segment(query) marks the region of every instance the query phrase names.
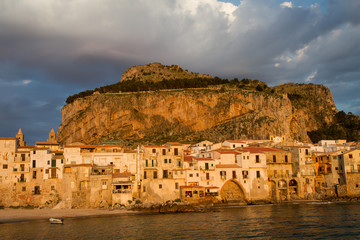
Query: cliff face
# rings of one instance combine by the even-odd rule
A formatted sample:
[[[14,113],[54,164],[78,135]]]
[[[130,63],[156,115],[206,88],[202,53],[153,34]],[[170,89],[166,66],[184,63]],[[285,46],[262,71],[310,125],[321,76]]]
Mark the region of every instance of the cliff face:
[[[58,135],[58,141],[64,144],[75,142],[92,143],[100,143],[107,140],[119,140],[125,144],[144,143],[152,143],[170,141],[195,141],[203,139],[214,141],[221,141],[227,139],[249,138],[258,139],[268,139],[270,135],[283,135],[290,139],[305,141],[310,141],[306,131],[315,130],[333,121],[334,115],[337,111],[329,89],[319,85],[306,85],[286,84],[263,91],[252,91],[237,89],[214,89],[180,90],[174,91],[166,90],[153,92],[108,94],[96,94],[76,100],[62,108],[62,123],[59,128]]]

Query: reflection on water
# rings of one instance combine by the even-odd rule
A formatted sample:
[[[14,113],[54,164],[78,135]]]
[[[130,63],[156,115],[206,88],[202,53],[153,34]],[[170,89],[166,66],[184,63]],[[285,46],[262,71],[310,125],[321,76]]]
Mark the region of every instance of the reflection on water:
[[[64,225],[52,225],[48,222],[16,223],[0,225],[0,239],[125,239],[237,239],[242,238],[265,239],[298,238],[334,239],[343,238],[356,238],[360,232],[358,221],[360,217],[360,203],[330,203],[328,204],[296,204],[278,205],[248,206],[218,209],[214,212],[198,213],[164,214],[136,215],[124,215],[113,217],[67,219]]]

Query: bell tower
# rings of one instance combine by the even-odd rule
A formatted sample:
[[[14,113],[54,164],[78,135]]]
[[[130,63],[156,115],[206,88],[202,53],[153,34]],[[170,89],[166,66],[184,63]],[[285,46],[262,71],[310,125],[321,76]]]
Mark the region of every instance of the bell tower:
[[[26,146],[26,142],[24,140],[24,136],[22,132],[21,127],[16,135],[17,140],[18,138],[18,142],[19,146]]]
[[[47,142],[52,143],[56,143],[56,134],[53,128],[52,128],[49,134],[49,139],[48,137]]]

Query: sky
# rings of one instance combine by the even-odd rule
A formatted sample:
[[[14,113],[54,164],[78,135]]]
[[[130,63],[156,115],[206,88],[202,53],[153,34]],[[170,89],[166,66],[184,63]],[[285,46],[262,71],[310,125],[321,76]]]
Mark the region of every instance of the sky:
[[[289,1],[267,0],[235,0],[231,1],[203,0],[39,0],[0,0],[0,137],[14,137],[21,127],[28,144],[46,140],[51,129],[57,130],[61,120],[61,111],[67,97],[79,92],[118,82],[123,72],[131,66],[159,62],[165,65],[177,64],[190,71],[231,79],[236,77],[257,79],[265,82],[271,86],[289,82],[323,84],[330,88],[338,109],[360,115],[360,0],[297,0]]]

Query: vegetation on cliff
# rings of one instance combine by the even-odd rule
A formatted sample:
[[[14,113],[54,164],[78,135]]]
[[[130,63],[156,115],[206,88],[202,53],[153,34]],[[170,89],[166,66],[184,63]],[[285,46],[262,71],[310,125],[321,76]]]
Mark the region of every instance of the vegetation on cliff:
[[[114,84],[103,86],[94,90],[87,90],[74,95],[70,96],[66,99],[66,103],[69,104],[73,102],[77,99],[86,97],[91,95],[97,92],[100,93],[143,92],[144,91],[154,91],[168,89],[176,89],[203,88],[207,88],[212,86],[225,85],[235,86],[241,89],[251,89],[259,91],[265,90],[268,86],[263,82],[256,80],[244,79],[240,81],[236,78],[232,80],[224,79],[217,77],[214,78],[193,78],[177,79],[163,80],[155,82],[149,81],[139,81],[135,79],[132,80],[122,81]]]
[[[312,142],[317,142],[321,140],[328,140],[345,139],[348,141],[360,141],[360,117],[352,114],[351,112],[347,114],[343,111],[339,111],[335,116],[335,121],[331,124],[329,124],[320,129],[308,132],[308,134]]]

